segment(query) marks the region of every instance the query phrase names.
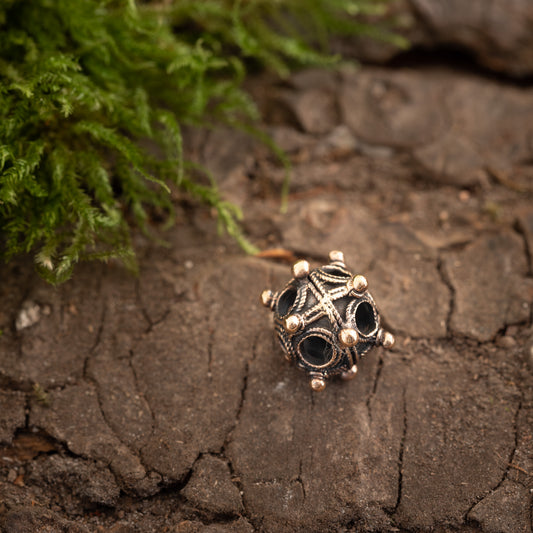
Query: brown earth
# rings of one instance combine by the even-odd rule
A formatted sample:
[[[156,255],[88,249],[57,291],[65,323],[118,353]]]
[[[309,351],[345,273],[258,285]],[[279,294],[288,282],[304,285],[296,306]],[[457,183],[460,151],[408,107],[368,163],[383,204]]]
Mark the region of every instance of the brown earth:
[[[267,258],[246,257],[230,240],[218,237],[212,212],[183,203],[175,227],[163,235],[171,245],[163,248],[136,237],[142,272],[136,279],[116,264],[80,266],[73,280],[55,289],[42,283],[24,260],[2,268],[0,329],[0,529],[5,532],[317,532],[340,531],[531,532],[533,477],[533,163],[533,89],[444,67],[382,68],[368,66],[359,70],[305,71],[284,84],[256,83],[267,127],[294,162],[288,213],[279,213],[279,190],[284,173],[267,149],[236,133],[222,131],[189,138],[189,154],[215,171],[226,197],[244,208],[246,233],[263,250],[281,248]],[[311,392],[306,376],[285,361],[274,338],[269,313],[258,303],[265,288],[280,289],[290,276],[289,261],[302,257],[319,266],[332,248],[343,250],[349,267],[366,275],[385,324],[398,339],[393,351],[373,350],[361,363],[355,381],[331,380],[323,393]]]

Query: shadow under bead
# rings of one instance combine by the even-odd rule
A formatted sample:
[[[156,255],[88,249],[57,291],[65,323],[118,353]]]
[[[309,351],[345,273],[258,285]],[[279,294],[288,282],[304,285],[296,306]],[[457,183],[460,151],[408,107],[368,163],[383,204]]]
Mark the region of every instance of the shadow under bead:
[[[262,303],[274,313],[275,330],[286,357],[309,374],[311,388],[316,391],[324,390],[328,377],[339,375],[344,379],[351,379],[356,375],[358,360],[377,344],[390,349],[394,344],[394,336],[380,327],[380,318],[373,299],[368,290],[368,282],[364,276],[352,274],[346,267],[343,252],[331,251],[329,255],[330,264],[311,270],[308,262],[303,260],[294,264],[292,268],[293,277],[281,292],[267,290],[261,294]]]

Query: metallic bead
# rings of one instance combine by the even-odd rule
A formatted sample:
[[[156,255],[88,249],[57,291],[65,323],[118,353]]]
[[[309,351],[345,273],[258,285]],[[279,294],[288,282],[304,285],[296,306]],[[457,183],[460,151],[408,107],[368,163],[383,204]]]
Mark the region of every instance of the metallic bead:
[[[366,278],[362,275],[355,275],[351,280],[350,285],[351,283],[351,286],[355,292],[360,293],[365,292],[368,287],[368,283]]]
[[[350,380],[354,378],[356,376],[357,372],[357,366],[355,365],[353,365],[350,369],[342,373],[341,376],[343,380]]]
[[[335,262],[344,264],[345,260],[343,252],[336,250],[334,250],[329,253],[329,259],[331,263]]]
[[[379,333],[379,340],[384,348],[386,349],[390,349],[394,346],[395,342],[395,339],[393,335],[389,332],[382,329],[381,329]]]
[[[310,270],[310,266],[308,262],[304,260],[301,260],[294,264],[292,268],[292,272],[294,277],[299,279],[300,278],[304,278],[309,274]]]
[[[340,342],[342,346],[347,347],[351,347],[356,345],[359,341],[359,336],[356,330],[352,328],[347,328],[340,330],[338,337]]]
[[[270,290],[266,290],[262,292],[261,296],[261,300],[262,304],[266,307],[271,307],[274,297],[274,293]]]
[[[368,283],[363,275],[354,275],[347,269],[342,252],[332,251],[329,255],[330,263],[311,270],[308,261],[299,261],[292,268],[293,277],[280,292],[264,291],[261,298],[264,305],[273,311],[275,330],[286,358],[308,373],[311,387],[315,391],[323,390],[328,379],[336,374],[348,380],[356,375],[358,361],[374,346],[381,345],[386,348],[393,347],[394,337],[380,327],[380,317],[371,294],[367,290]]]
[[[298,331],[302,325],[302,321],[300,316],[296,315],[289,315],[285,320],[284,326],[285,326],[286,331],[292,334]]]
[[[319,376],[314,376],[310,381],[310,386],[314,391],[318,392],[324,390],[326,383],[325,379]]]

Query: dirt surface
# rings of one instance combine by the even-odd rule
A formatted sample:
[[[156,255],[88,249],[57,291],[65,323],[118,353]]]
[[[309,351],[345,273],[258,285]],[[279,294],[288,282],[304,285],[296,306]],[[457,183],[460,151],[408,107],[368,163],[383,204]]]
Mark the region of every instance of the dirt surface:
[[[171,246],[158,247],[137,236],[142,274],[135,279],[116,264],[80,266],[73,280],[56,289],[43,284],[24,261],[2,268],[0,329],[0,529],[5,532],[269,532],[390,531],[531,532],[533,477],[533,178],[533,90],[446,68],[418,68],[305,71],[284,84],[257,84],[268,128],[294,162],[288,213],[279,213],[279,189],[284,172],[267,149],[240,135],[223,131],[189,139],[189,154],[213,169],[227,198],[244,207],[246,232],[262,250],[281,248],[267,258],[246,257],[230,240],[218,237],[212,212],[183,204],[175,227],[164,235]],[[280,289],[290,277],[290,261],[302,257],[319,266],[332,248],[343,250],[350,268],[365,275],[387,328],[394,332],[397,342],[393,351],[373,350],[360,364],[355,381],[331,380],[322,393],[311,392],[305,375],[286,362],[273,335],[270,313],[258,303],[262,289]]]

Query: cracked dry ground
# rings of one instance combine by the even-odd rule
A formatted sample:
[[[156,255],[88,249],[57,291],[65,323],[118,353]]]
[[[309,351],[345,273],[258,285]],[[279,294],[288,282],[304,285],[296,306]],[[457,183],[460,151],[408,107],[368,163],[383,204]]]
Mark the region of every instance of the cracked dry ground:
[[[117,265],[81,265],[73,280],[56,289],[42,283],[24,261],[2,268],[0,325],[0,528],[6,532],[62,531],[161,532],[408,531],[531,532],[531,494],[533,486],[533,330],[532,326],[533,174],[533,90],[442,68],[389,70],[369,67],[356,71],[301,73],[284,85],[262,87],[262,101],[272,134],[293,159],[294,171],[288,214],[279,214],[279,188],[283,173],[264,148],[235,133],[217,132],[189,139],[189,153],[224,178],[219,185],[229,199],[244,206],[246,231],[260,248],[283,248],[282,260],[304,257],[319,265],[331,249],[342,249],[352,270],[365,274],[387,327],[398,340],[393,351],[374,350],[360,363],[357,378],[349,383],[332,380],[323,393],[312,393],[303,374],[286,363],[273,336],[269,313],[258,304],[264,288],[281,288],[289,276],[289,265],[271,258],[245,257],[232,243],[218,238],[210,212],[185,204],[175,227],[165,235],[171,247],[157,247],[137,238],[142,272],[137,280]]]

